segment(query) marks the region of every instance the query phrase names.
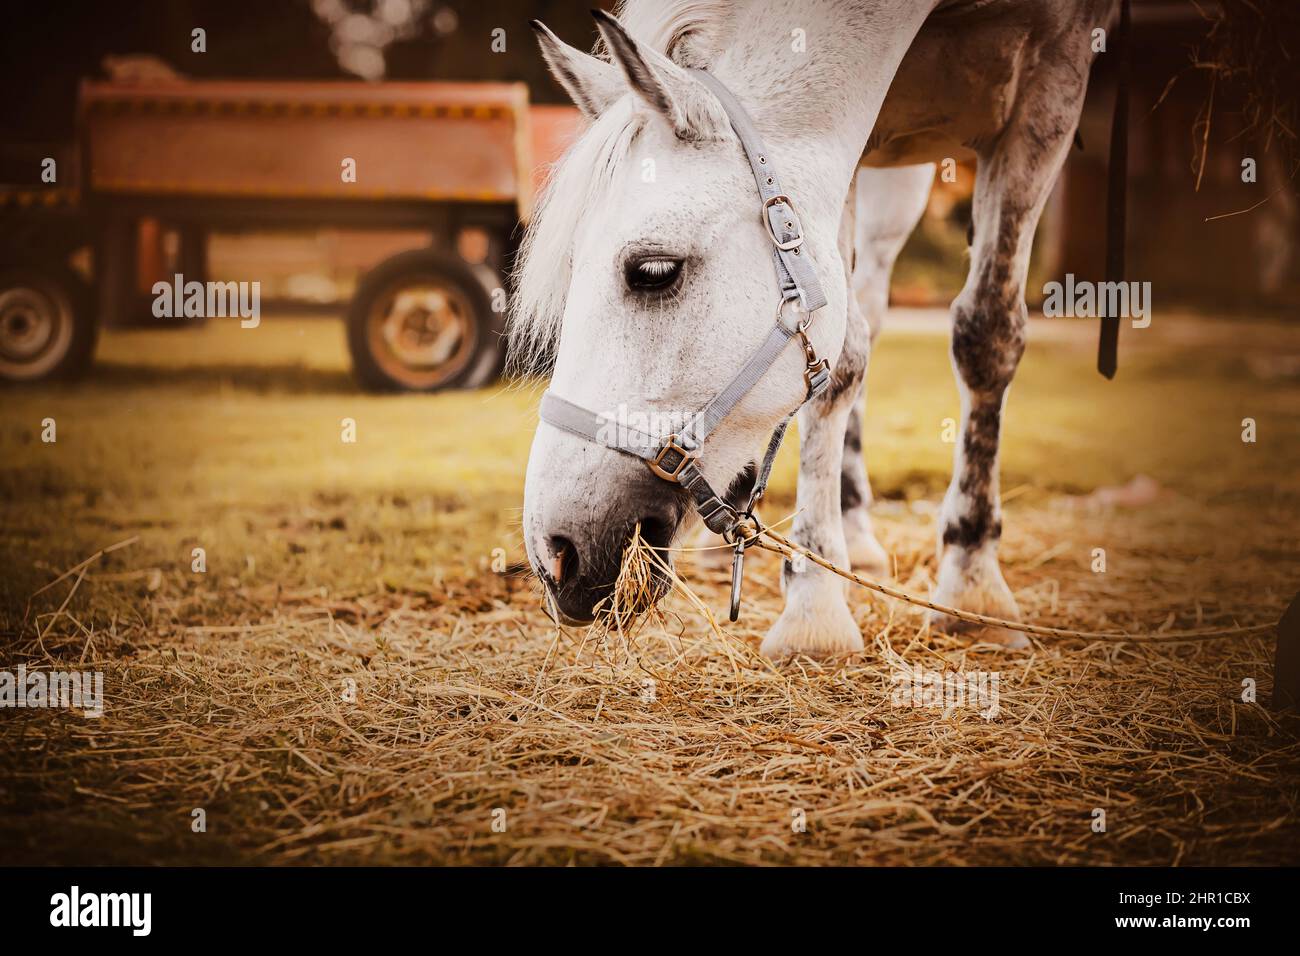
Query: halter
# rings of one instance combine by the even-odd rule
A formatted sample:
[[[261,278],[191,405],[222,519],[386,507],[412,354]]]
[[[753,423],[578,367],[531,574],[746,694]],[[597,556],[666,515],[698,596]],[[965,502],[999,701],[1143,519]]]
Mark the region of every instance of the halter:
[[[763,343],[731,381],[681,432],[661,438],[612,422],[547,390],[542,397],[539,412],[541,420],[568,433],[644,460],[656,477],[680,485],[689,493],[705,525],[735,547],[733,560],[730,620],[738,619],[744,552],[757,540],[758,523],[753,511],[765,490],[775,458],[793,418],[802,406],[826,390],[830,377],[830,362],[818,358],[806,333],[814,312],[827,303],[810,256],[805,253],[803,228],[790,197],[783,193],[760,136],[747,112],[722,83],[703,70],[690,71],[719,98],[753,171],[761,203],[760,216],[772,244],[776,276],[781,296],[773,328]],[[791,339],[797,337],[804,352],[806,393],[801,403],[781,420],[772,434],[746,507],[739,512],[710,486],[699,467],[699,450],[709,435],[773,365]],[[791,329],[784,320],[785,306],[796,301],[804,314]]]

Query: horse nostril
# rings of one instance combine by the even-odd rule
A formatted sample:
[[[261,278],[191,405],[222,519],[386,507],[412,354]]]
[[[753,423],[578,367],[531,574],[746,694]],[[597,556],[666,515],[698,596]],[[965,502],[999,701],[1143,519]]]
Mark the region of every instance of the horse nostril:
[[[547,569],[557,586],[563,583],[567,579],[577,574],[579,563],[578,552],[570,540],[561,536],[551,536],[547,541],[551,556]]]

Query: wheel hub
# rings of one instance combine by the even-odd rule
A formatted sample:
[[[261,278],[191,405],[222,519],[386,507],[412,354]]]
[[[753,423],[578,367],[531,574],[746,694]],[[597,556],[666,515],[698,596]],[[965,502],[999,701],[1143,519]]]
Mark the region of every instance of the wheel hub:
[[[19,288],[0,291],[0,355],[11,361],[22,362],[29,361],[40,354],[47,348],[55,334],[59,321],[59,312],[52,302],[35,290]]]
[[[370,309],[367,322],[374,359],[393,380],[409,388],[426,389],[435,388],[459,374],[473,357],[478,337],[474,307],[464,292],[452,285],[433,278],[409,278],[394,284],[386,294],[377,298]]]
[[[470,319],[462,303],[441,288],[406,288],[396,295],[384,323],[384,338],[398,360],[412,368],[430,369],[446,364],[466,337]]]

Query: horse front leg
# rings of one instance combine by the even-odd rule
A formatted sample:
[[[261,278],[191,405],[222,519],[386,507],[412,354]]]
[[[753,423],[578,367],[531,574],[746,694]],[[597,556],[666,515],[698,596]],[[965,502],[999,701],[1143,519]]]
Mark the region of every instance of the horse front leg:
[[[795,518],[790,537],[796,543],[823,556],[840,567],[848,567],[849,557],[841,511],[841,481],[847,423],[860,395],[870,347],[870,331],[851,290],[847,298],[847,323],[844,347],[836,363],[828,389],[798,412],[800,459]],[[863,638],[847,604],[847,581],[806,560],[785,561],[782,574],[787,604],[762,643],[761,652],[774,659],[802,653],[815,658],[863,650]]]
[[[798,416],[800,452],[796,515],[790,537],[796,543],[823,556],[840,567],[848,567],[848,553],[841,516],[840,484],[846,422],[860,390],[861,372],[844,369],[842,358],[827,392],[803,408]],[[760,651],[770,658],[782,658],[797,654],[820,657],[863,650],[862,636],[847,604],[845,581],[807,560],[785,561],[782,570],[786,605],[764,639]]]

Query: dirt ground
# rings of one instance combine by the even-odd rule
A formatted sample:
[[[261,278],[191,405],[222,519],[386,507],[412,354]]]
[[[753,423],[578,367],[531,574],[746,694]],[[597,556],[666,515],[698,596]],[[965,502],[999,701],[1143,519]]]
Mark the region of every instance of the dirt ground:
[[[1008,652],[928,631],[914,608],[856,592],[850,598],[869,649],[846,659],[769,666],[756,648],[781,606],[775,558],[753,557],[743,620],[715,634],[682,595],[669,600],[666,619],[629,637],[552,627],[523,565],[518,506],[539,389],[531,386],[432,396],[365,397],[351,385],[338,322],[274,316],[252,331],[219,321],[200,331],[107,333],[87,383],[3,391],[0,418],[0,669],[102,671],[107,703],[99,719],[65,709],[0,710],[0,863],[519,863],[1240,864],[1300,862],[1300,724],[1271,710],[1272,635],[1181,642],[1037,640],[1028,652]],[[1038,319],[1009,403],[1003,468],[1004,570],[1027,618],[1041,624],[1144,633],[1275,621],[1300,588],[1300,328],[1239,317],[1171,316],[1122,335],[1120,377],[1108,384],[1092,371],[1093,325]],[[880,536],[895,560],[894,584],[925,595],[933,577],[934,513],[952,458],[943,420],[958,415],[941,320],[895,315],[872,362],[866,444]],[[943,675],[997,674],[997,711],[899,702],[895,681],[912,667]],[[717,612],[725,600],[725,574],[683,553],[684,579]],[[778,466],[769,517],[792,511],[795,454],[787,448]],[[1146,493],[1114,493],[1140,474],[1152,478]],[[342,441],[344,418],[356,422],[356,443]],[[52,418],[58,441],[41,441]]]

